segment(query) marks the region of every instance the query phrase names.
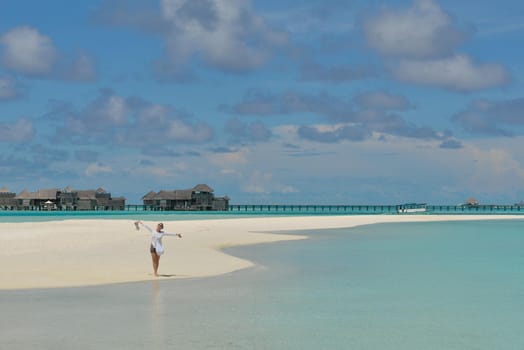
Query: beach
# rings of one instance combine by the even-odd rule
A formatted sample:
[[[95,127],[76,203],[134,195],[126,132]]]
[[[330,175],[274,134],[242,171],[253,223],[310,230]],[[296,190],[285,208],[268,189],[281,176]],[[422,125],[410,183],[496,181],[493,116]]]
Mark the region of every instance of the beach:
[[[155,279],[176,279],[215,276],[247,268],[253,265],[251,261],[226,254],[222,250],[227,247],[303,239],[307,236],[286,233],[286,231],[344,228],[380,223],[479,220],[498,220],[523,219],[519,215],[353,215],[343,216],[270,217],[180,221],[165,221],[165,232],[182,233],[184,238],[164,237],[166,252],[162,257],[159,271],[160,277],[153,276],[149,251],[150,234],[145,228],[137,231],[131,220],[71,220],[27,223],[0,223],[0,290],[89,286],[144,281]],[[155,227],[156,222],[143,221],[150,226]]]

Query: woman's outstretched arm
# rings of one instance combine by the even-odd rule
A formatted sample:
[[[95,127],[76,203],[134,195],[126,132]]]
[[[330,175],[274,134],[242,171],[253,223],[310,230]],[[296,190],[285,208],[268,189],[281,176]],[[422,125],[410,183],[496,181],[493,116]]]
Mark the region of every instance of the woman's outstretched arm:
[[[182,234],[178,233],[168,233],[164,232],[163,235],[170,236],[176,236],[180,238],[182,238]]]
[[[141,225],[142,226],[148,230],[149,232],[153,233],[153,229],[149,227],[149,226],[145,224],[140,220],[134,223],[136,228],[137,228],[137,231]]]

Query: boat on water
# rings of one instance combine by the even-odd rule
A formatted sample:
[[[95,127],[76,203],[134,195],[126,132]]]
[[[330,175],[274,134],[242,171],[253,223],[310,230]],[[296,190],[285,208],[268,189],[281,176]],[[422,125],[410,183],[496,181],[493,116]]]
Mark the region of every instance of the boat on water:
[[[404,203],[406,204],[402,204],[397,207],[397,213],[401,214],[414,213],[420,213],[425,212],[427,211],[427,207],[426,203]]]

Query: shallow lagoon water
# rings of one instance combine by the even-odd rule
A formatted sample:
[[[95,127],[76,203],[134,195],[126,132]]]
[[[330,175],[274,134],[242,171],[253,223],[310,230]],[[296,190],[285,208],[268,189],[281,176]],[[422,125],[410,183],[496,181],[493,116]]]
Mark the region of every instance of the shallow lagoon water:
[[[0,337],[3,347],[14,349],[98,349],[102,348],[125,349],[159,348],[208,349],[523,349],[524,297],[524,221],[447,222],[369,225],[350,229],[305,231],[312,239],[235,248],[228,252],[258,262],[254,268],[212,278],[175,280],[80,288],[13,291],[0,291]]]
[[[135,220],[139,219],[151,221],[205,220],[216,219],[229,219],[259,217],[286,217],[309,216],[334,216],[341,215],[345,216],[368,215],[395,215],[394,206],[353,206],[349,208],[345,206],[330,206],[326,207],[311,205],[306,208],[295,206],[280,207],[276,209],[268,210],[266,206],[259,205],[257,206],[246,206],[244,210],[214,211],[152,211],[136,210],[108,211],[18,211],[0,210],[0,222],[42,222],[49,221],[106,219],[107,220]],[[479,210],[482,208],[470,208],[464,207],[462,211],[448,211],[445,207],[441,210],[436,207],[433,211],[424,213],[430,215],[523,215],[524,220],[524,213],[521,207],[516,207],[512,210],[504,208],[485,210]],[[419,216],[420,213],[413,213]]]

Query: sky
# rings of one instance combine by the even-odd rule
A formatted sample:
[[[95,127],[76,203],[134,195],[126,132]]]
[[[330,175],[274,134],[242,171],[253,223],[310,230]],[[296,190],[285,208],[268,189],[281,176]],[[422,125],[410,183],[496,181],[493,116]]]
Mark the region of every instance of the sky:
[[[515,0],[488,1],[416,0],[155,0],[132,1],[0,0],[0,186],[17,193],[47,188],[104,189],[116,196],[125,196],[128,204],[141,204],[141,197],[150,191],[187,189],[204,182],[213,188],[217,196],[229,195],[231,204],[398,204],[403,203],[458,204],[473,196],[483,204],[521,202],[524,197],[524,2]]]

